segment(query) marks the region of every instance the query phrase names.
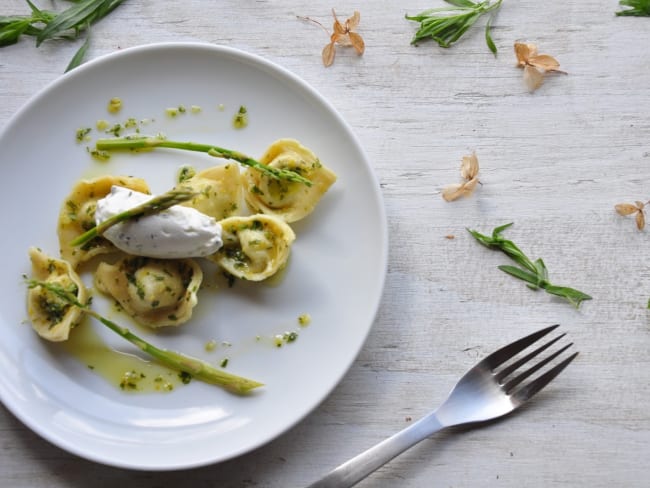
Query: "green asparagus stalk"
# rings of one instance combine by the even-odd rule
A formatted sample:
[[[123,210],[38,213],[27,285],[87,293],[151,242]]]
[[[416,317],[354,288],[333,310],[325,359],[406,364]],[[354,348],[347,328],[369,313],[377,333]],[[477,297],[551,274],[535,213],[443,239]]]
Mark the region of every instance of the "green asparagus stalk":
[[[91,309],[89,305],[81,303],[76,296],[57,283],[27,279],[27,287],[34,288],[40,286],[51,292],[64,301],[79,308],[86,314],[91,316],[162,364],[174,370],[188,374],[201,381],[220,386],[231,392],[239,394],[245,394],[256,388],[263,386],[262,383],[226,372],[218,369],[206,362],[181,353],[156,347],[133,333],[128,329],[120,326]]]
[[[74,239],[71,243],[72,246],[79,246],[88,242],[101,234],[114,225],[127,220],[131,220],[143,216],[160,212],[173,206],[184,202],[194,197],[196,193],[190,190],[181,187],[173,189],[167,192],[139,205],[107,219]]]
[[[273,178],[302,183],[308,186],[312,185],[311,181],[294,171],[285,169],[275,168],[262,163],[240,152],[208,144],[172,141],[159,137],[137,137],[130,136],[126,137],[109,139],[100,139],[96,141],[96,149],[101,151],[151,149],[159,147],[207,153],[210,156],[237,161],[242,164],[258,170],[267,175]]]

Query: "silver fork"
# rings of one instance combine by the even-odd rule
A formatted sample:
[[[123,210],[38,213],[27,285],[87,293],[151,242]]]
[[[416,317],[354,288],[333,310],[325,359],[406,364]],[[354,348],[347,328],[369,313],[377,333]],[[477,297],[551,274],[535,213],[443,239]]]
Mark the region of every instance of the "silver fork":
[[[540,330],[501,348],[480,361],[460,379],[441,406],[420,420],[341,465],[307,488],[342,488],[354,485],[407,449],[442,429],[448,427],[485,421],[497,418],[513,411],[542,389],[564,369],[579,353],[573,353],[531,381],[522,385],[524,381],[555,359],[573,345],[570,343],[543,358],[526,370],[512,375],[520,368],[561,339],[565,334],[560,335],[509,364],[505,364],[515,356],[558,327],[558,324]]]

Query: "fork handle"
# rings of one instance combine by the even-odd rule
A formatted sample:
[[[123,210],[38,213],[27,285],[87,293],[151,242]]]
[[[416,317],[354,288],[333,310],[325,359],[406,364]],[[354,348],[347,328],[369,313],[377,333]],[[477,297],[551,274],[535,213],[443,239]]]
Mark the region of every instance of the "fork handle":
[[[362,480],[370,474],[406,450],[445,427],[436,416],[436,412],[432,412],[401,431],[386,439],[337,467],[320,480],[312,484],[307,488],[339,488],[350,487]]]

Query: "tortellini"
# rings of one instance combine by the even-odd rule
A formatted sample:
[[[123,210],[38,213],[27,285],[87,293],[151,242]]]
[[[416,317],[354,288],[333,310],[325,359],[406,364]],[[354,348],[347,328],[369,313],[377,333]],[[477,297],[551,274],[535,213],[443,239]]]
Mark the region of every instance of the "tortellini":
[[[197,294],[204,275],[199,265],[193,259],[180,259],[170,260],[128,256],[113,264],[103,262],[99,264],[94,276],[95,285],[100,292],[110,295],[120,304],[124,311],[141,324],[152,327],[175,326],[185,323],[191,318],[193,309],[197,303]]]
[[[217,221],[235,215],[240,215],[243,201],[243,191],[239,164],[229,163],[227,164],[208,168],[189,178],[182,181],[183,188],[188,188],[197,193],[195,197],[182,205],[191,207],[213,218]]]
[[[322,196],[336,180],[336,174],[322,164],[314,153],[294,139],[281,139],[274,142],[260,159],[261,163],[280,169],[287,169],[295,171],[312,182],[311,187],[299,182],[293,182],[270,177],[253,168],[247,169],[243,175],[245,186],[245,200],[253,211],[276,216],[289,223],[300,220],[312,212]]]
[[[68,340],[70,330],[80,322],[83,313],[81,309],[59,297],[55,293],[40,285],[29,287],[27,301],[28,315],[34,330],[44,339],[55,342]],[[48,283],[74,295],[79,303],[85,305],[88,300],[88,293],[82,281],[68,262],[50,257],[40,250],[33,247],[28,250],[32,266],[32,276],[34,280]]]
[[[284,267],[289,257],[291,244],[295,239],[295,234],[288,224],[276,217],[261,214],[243,217],[232,217],[221,220],[223,247],[209,258],[215,262],[233,276],[250,281],[261,281],[271,276]]]
[[[126,176],[103,176],[90,180],[83,180],[76,184],[65,200],[60,211],[57,228],[61,257],[70,263],[74,269],[84,262],[97,255],[114,251],[115,247],[107,240],[101,237],[97,237],[82,246],[71,246],[70,244],[74,239],[95,226],[95,212],[97,201],[109,194],[113,185],[124,187],[144,193],[150,193],[148,185],[143,179]]]
[[[309,215],[337,178],[336,174],[324,166],[312,151],[293,139],[281,139],[274,142],[260,159],[261,163],[280,169],[292,170],[311,181],[312,185],[273,178],[252,167],[241,172],[239,164],[230,162],[209,168],[190,175],[186,173],[179,183],[197,193],[192,199],[182,204],[214,219],[220,224],[223,246],[208,258],[232,276],[249,281],[265,280],[286,266],[295,235],[289,224]],[[131,255],[120,251],[106,238],[99,236],[81,246],[71,246],[75,239],[95,226],[97,202],[107,196],[113,187],[127,188],[136,192],[150,194],[148,182],[138,177],[105,175],[94,179],[82,180],[75,185],[61,206],[57,227],[61,259],[53,259],[35,248],[30,249],[33,273],[37,280],[51,282],[75,293],[80,303],[88,303],[88,293],[75,269],[101,254],[121,252],[110,260],[92,260],[93,269],[83,269],[93,273],[95,287],[102,293],[113,298],[136,322],[152,327],[175,326],[185,323],[191,318],[203,277],[202,267],[193,259],[166,259]],[[79,307],[70,304],[40,285],[29,289],[28,312],[34,328],[44,338],[54,341],[66,340],[72,327],[78,323],[83,313]],[[188,233],[185,229],[174,233],[182,238]],[[156,236],[157,228],[150,231],[151,240]]]

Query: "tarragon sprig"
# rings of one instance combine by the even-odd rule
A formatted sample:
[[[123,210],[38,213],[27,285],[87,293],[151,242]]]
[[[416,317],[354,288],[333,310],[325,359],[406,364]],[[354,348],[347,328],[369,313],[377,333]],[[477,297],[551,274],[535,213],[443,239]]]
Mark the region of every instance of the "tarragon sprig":
[[[474,238],[482,244],[489,248],[502,251],[520,266],[504,265],[498,266],[499,269],[513,276],[526,282],[528,287],[535,290],[543,289],[548,293],[564,298],[577,308],[585,300],[590,300],[592,297],[578,290],[569,287],[553,285],[549,280],[548,271],[541,257],[533,261],[513,242],[502,237],[501,233],[513,224],[509,223],[495,228],[490,236],[482,234],[474,230],[467,229]]]
[[[175,351],[160,348],[155,346],[133,333],[129,329],[122,327],[91,309],[89,305],[80,302],[75,295],[67,290],[59,283],[27,279],[27,286],[30,288],[43,287],[70,305],[78,307],[84,313],[91,316],[162,364],[174,370],[188,374],[193,378],[208,383],[220,386],[232,392],[239,394],[244,394],[263,385],[262,383],[226,372],[216,368],[204,361]]]
[[[615,12],[617,16],[650,16],[650,0],[620,0],[619,5],[631,8]]]
[[[80,246],[99,236],[109,228],[117,224],[125,221],[160,212],[173,206],[187,201],[196,196],[196,192],[186,188],[180,187],[171,190],[165,193],[155,197],[143,203],[125,211],[119,213],[105,220],[74,239],[71,243],[72,246]]]
[[[428,9],[414,16],[405,15],[406,19],[420,23],[420,27],[413,37],[411,44],[415,44],[422,40],[430,38],[437,42],[441,47],[448,48],[455,42],[485,14],[491,13],[485,28],[485,37],[486,43],[491,52],[496,55],[497,49],[491,35],[491,26],[494,16],[500,7],[503,0],[487,0],[476,2],[469,0],[444,0],[452,6]]]
[[[240,152],[213,145],[190,142],[171,141],[161,137],[129,136],[121,138],[96,140],[96,149],[100,151],[123,150],[141,150],[159,148],[167,148],[206,153],[210,156],[237,161],[242,164],[255,169],[273,178],[296,182],[311,186],[312,182],[295,171],[273,167],[262,163]]]
[[[74,4],[59,12],[40,9],[30,0],[25,0],[31,11],[29,15],[0,16],[0,47],[16,44],[22,35],[35,37],[37,47],[45,40],[62,38],[73,39],[78,38],[81,32],[89,30],[90,26],[106,16],[125,0],[69,0]],[[89,36],[85,41],[69,63],[66,71],[78,66],[83,61],[83,57],[88,48]]]

